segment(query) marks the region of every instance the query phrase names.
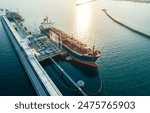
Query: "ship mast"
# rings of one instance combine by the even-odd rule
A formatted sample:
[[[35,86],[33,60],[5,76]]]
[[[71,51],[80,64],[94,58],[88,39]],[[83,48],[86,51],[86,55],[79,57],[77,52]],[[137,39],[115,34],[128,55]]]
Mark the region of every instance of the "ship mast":
[[[95,56],[95,45],[93,45],[93,56]]]
[[[48,24],[48,16],[46,16],[46,21]]]

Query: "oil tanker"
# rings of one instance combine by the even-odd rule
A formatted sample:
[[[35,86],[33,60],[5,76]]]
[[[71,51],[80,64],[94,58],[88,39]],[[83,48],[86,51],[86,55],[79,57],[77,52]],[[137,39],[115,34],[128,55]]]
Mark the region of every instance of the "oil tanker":
[[[54,23],[50,22],[49,21],[47,16],[41,24],[40,27],[41,32],[45,33],[47,35],[51,38],[51,37],[55,38],[57,37],[58,44],[59,43],[62,47],[62,49],[68,53],[73,59],[74,60],[82,64],[92,67],[97,67],[96,60],[100,57],[101,53],[100,51],[95,49],[95,46],[93,46],[93,48],[88,47],[87,45],[74,38],[74,37],[69,35],[61,30],[54,27],[53,26]]]

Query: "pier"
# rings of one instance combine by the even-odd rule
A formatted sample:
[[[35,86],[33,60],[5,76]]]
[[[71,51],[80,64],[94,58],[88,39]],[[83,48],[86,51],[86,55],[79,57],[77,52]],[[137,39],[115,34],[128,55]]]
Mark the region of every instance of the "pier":
[[[37,95],[42,96],[48,96],[46,95],[55,96],[59,96],[63,95],[61,93],[53,82],[42,67],[38,61],[33,54],[30,48],[25,40],[22,40],[20,36],[17,32],[13,27],[9,21],[6,16],[3,16],[2,21],[4,27],[7,32],[16,52],[18,55],[22,64],[23,65],[26,72],[37,94]]]
[[[82,5],[93,2],[98,1],[96,0],[92,0],[88,1],[80,3],[77,3],[74,5],[78,6]]]
[[[56,63],[54,59],[50,57],[50,59],[57,67],[62,73],[63,75],[67,77],[67,78],[76,88],[83,96],[87,96],[87,93],[86,95],[85,91],[83,91],[83,89],[79,87],[75,81],[61,68],[57,63],[57,61]]]
[[[138,34],[147,38],[150,38],[150,35],[142,32],[133,28],[129,26],[124,24],[125,23],[120,22],[111,16],[106,10],[106,9],[101,10],[104,11],[105,14],[112,20],[116,23],[124,27],[133,32]]]
[[[38,96],[62,96],[62,94],[57,87],[50,77],[43,68],[40,63],[41,62],[47,59],[51,60],[54,65],[56,66],[55,68],[66,78],[70,85],[71,85],[75,88],[74,91],[80,95],[87,96],[87,93],[83,90],[84,85],[84,81],[80,80],[77,82],[72,79],[69,74],[68,75],[65,71],[54,59],[55,56],[62,55],[62,56],[67,54],[65,50],[62,47],[62,43],[64,43],[66,39],[71,40],[69,41],[72,45],[76,45],[75,47],[79,49],[81,48],[82,50],[77,52],[88,52],[88,55],[90,55],[92,51],[92,49],[88,47],[84,44],[77,40],[60,30],[54,28],[48,29],[49,33],[48,36],[44,33],[37,33],[29,34],[27,30],[25,30],[20,20],[15,20],[15,18],[8,18],[6,14],[6,16],[2,16],[2,17],[1,21],[3,25],[16,52],[28,76]],[[71,58],[66,58],[69,60],[73,59],[70,57]],[[52,33],[53,35],[55,37],[52,37]]]

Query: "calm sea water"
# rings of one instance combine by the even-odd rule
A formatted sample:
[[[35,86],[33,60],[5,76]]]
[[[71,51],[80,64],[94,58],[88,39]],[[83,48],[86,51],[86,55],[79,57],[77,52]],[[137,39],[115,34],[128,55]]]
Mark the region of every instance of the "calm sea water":
[[[119,25],[115,23],[106,16],[101,10],[104,8],[114,17],[123,22],[135,28],[148,34],[150,34],[150,28],[149,30],[150,22],[149,23],[150,17],[149,11],[150,9],[150,4],[142,3],[138,3],[125,1],[99,0],[95,2],[77,6],[74,5],[83,1],[84,0],[58,0],[52,1],[32,0],[1,0],[0,8],[6,8],[15,10],[19,10],[25,19],[25,25],[32,31],[39,31],[38,27],[42,21],[45,16],[49,17],[51,21],[55,21],[55,26],[73,35],[77,38],[91,46],[96,44],[96,48],[102,52],[102,56],[97,60],[98,68],[97,70],[90,70],[77,64],[73,62],[68,62],[61,60],[56,59],[58,63],[63,67],[66,72],[70,74],[72,78],[76,81],[81,80],[85,80],[85,87],[89,94],[93,93],[102,88],[101,92],[97,95],[150,95],[150,56],[150,39],[144,37],[134,33]],[[53,72],[53,64],[49,61],[42,64],[45,69],[54,80],[59,84],[59,88],[67,95],[72,95],[64,86],[59,83],[58,79],[60,80],[63,78]],[[8,41],[6,44],[11,45]],[[3,65],[7,65],[7,63],[3,63]],[[4,47],[3,43],[0,45]],[[24,79],[21,83],[25,81]],[[1,87],[3,88],[7,86]]]
[[[28,95],[26,96],[32,95],[36,95],[36,94],[30,82],[19,60],[7,35],[5,32],[1,22],[0,23],[0,95],[7,95],[12,96],[12,95],[16,96],[18,95],[23,96]]]

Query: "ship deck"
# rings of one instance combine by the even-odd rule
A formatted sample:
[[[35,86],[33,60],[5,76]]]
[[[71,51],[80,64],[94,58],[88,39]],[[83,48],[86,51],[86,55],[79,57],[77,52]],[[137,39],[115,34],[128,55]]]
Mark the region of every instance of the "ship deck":
[[[81,54],[87,54],[87,51],[79,48],[79,47],[74,44],[70,43],[71,42],[65,39],[62,39],[62,43],[69,48],[71,48],[71,50],[75,51]]]
[[[54,28],[49,29],[58,36],[62,42],[62,44],[69,48],[71,50],[81,55],[87,56],[91,57],[89,56],[93,57],[93,54],[95,58],[96,57],[100,55],[100,51],[96,50],[95,49],[93,53],[93,49],[89,47],[85,44],[84,44],[71,36],[70,36],[62,31],[53,27]],[[48,33],[48,30],[44,31]]]

